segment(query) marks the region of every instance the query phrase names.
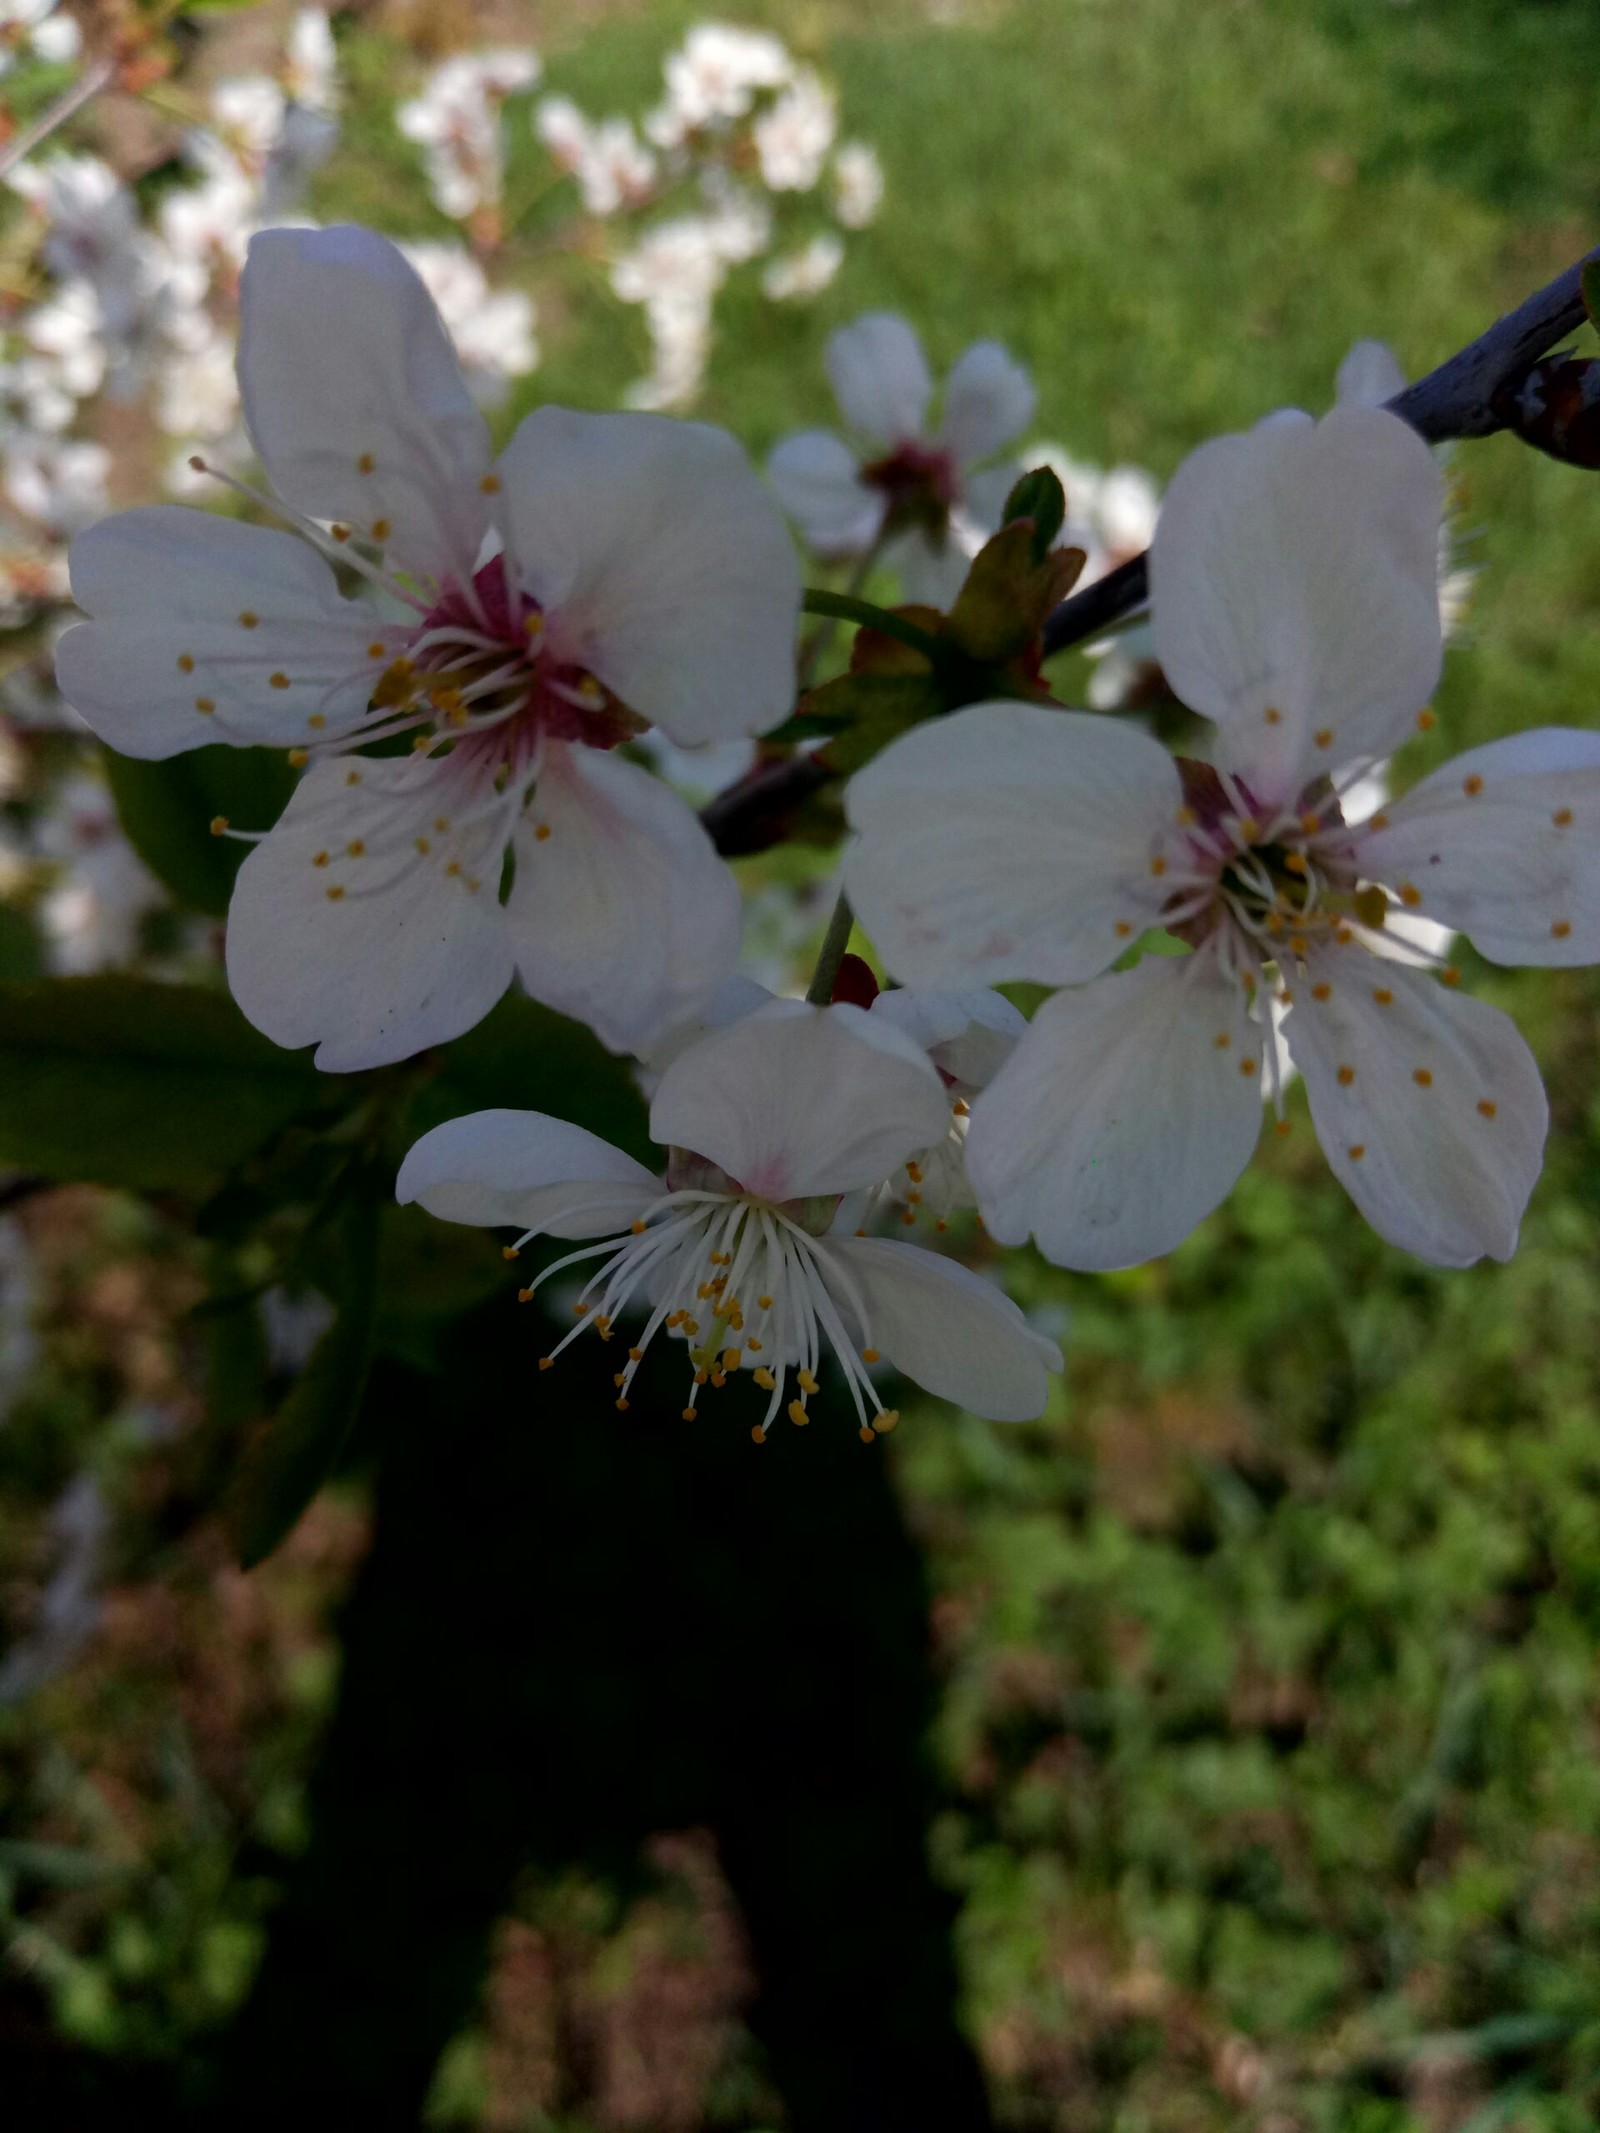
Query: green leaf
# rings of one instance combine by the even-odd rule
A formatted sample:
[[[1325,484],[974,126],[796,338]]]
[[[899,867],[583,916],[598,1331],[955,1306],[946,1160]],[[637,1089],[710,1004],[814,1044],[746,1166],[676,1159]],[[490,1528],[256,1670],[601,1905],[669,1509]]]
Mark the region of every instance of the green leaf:
[[[279,1409],[246,1449],[228,1504],[227,1519],[243,1567],[250,1570],[272,1553],[289,1533],[332,1470],[354,1426],[370,1368],[377,1285],[378,1237],[386,1177],[365,1171],[345,1201],[340,1226],[342,1289],[335,1319],[315,1347],[301,1375]]]
[[[1032,559],[1036,564],[1043,563],[1065,521],[1067,499],[1060,479],[1050,467],[1039,467],[1024,474],[1013,487],[1005,503],[1002,524],[1025,518],[1031,522],[1033,529],[1031,544]]]
[[[1582,267],[1580,278],[1581,295],[1591,324],[1600,332],[1600,260],[1591,260]]]
[[[820,751],[831,770],[844,775],[859,768],[910,727],[946,710],[946,695],[937,680],[929,673],[884,673],[868,671],[845,674],[815,690],[804,700],[806,712],[842,724],[845,728]]]
[[[267,829],[276,821],[295,786],[296,776],[283,751],[210,746],[161,761],[137,760],[105,750],[106,771],[123,827],[139,856],[183,906],[217,918],[226,914],[236,874],[251,847],[240,841],[212,834],[211,823],[219,816],[240,830]]]
[[[31,919],[15,905],[0,903],[0,982],[25,981],[39,977],[42,967],[41,950],[37,932]]]
[[[609,1140],[649,1164],[659,1160],[648,1138],[645,1104],[626,1062],[608,1053],[593,1034],[582,1025],[520,995],[507,995],[481,1023],[448,1046],[440,1074],[421,1090],[406,1121],[405,1147],[434,1125],[475,1110],[504,1107],[552,1112]]]
[[[205,1190],[293,1119],[335,1098],[341,1082],[316,1072],[306,1055],[281,1051],[250,1027],[225,994],[110,975],[0,984],[0,1161],[60,1179],[147,1190]]]

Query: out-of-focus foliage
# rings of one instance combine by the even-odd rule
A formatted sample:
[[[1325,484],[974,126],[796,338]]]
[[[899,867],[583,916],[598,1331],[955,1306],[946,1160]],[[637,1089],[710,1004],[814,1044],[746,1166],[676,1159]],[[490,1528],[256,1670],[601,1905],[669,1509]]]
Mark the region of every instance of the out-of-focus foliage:
[[[1600,1673],[1600,1138],[1595,979],[1466,970],[1469,985],[1515,1010],[1547,1070],[1553,1152],[1514,1265],[1436,1276],[1378,1245],[1329,1179],[1303,1119],[1170,1262],[1092,1283],[1019,1262],[1023,1298],[1069,1335],[1065,1396],[1044,1424],[1002,1431],[908,1401],[888,1455],[930,1567],[941,1679],[939,1868],[959,1894],[968,2009],[1006,2126],[1145,2133],[1246,2125],[1268,2133],[1579,2133],[1600,2111]],[[1300,10],[1209,0],[969,0],[967,5],[770,1],[738,11],[823,59],[889,174],[884,209],[815,307],[788,309],[731,286],[700,409],[760,447],[799,422],[832,418],[819,357],[827,330],[870,305],[903,309],[942,365],[979,333],[1003,337],[1040,381],[1040,431],[1088,458],[1170,468],[1199,439],[1289,400],[1320,408],[1351,339],[1381,333],[1414,375],[1593,241],[1592,97],[1600,34],[1581,0],[1321,0]],[[305,1839],[304,1778],[334,1691],[333,1609],[365,1545],[364,1441],[279,1555],[247,1579],[230,1562],[215,1518],[245,1424],[281,1402],[323,1324],[305,1293],[334,1293],[321,1217],[334,1176],[308,1155],[291,1106],[239,1151],[291,1183],[288,1217],[256,1236],[261,1170],[209,1206],[200,1118],[153,1202],[77,1187],[31,1199],[0,1225],[0,1254],[29,1273],[0,1299],[0,1595],[15,1642],[0,1663],[0,1900],[19,2035],[176,2061],[240,2002],[273,1890]],[[502,1932],[489,2005],[440,2068],[434,2122],[492,2127],[761,2126],[771,2108],[737,2019],[748,1976],[707,1846],[681,1838],[658,1852],[654,1892],[535,1875]],[[1463,558],[1478,570],[1468,648],[1455,654],[1408,778],[1463,747],[1538,722],[1594,723],[1600,699],[1600,489],[1498,438],[1458,452]],[[342,20],[343,140],[314,180],[313,211],[444,236],[415,152],[391,126],[395,84],[472,30],[463,15],[395,5]],[[597,110],[638,105],[694,11],[674,0],[646,11],[578,6],[497,17],[496,35],[537,34],[550,86]],[[390,1215],[380,1247],[375,1347],[425,1369],[449,1315],[509,1287],[493,1245]],[[580,248],[539,314],[543,359],[496,420],[549,398],[613,406],[650,354]],[[448,1069],[398,1070],[351,1127],[350,1156],[478,1104],[541,1102],[522,1073],[534,1036],[500,1019],[452,1049]],[[636,1145],[637,1113],[602,1056],[553,1057],[567,1115]],[[203,842],[174,862],[125,781],[142,858],[197,911],[220,901],[173,872],[226,856]],[[0,1011],[0,1086],[72,1093],[17,1058]],[[505,188],[516,203],[537,159],[517,128]],[[0,939],[6,980],[32,977],[27,933]],[[753,867],[752,882],[820,870],[791,853]],[[65,744],[38,731],[12,745],[36,765]],[[1065,660],[1056,687],[1074,701],[1088,663]],[[196,1310],[225,1274],[238,1310]],[[18,906],[37,915],[47,889],[30,874]]]

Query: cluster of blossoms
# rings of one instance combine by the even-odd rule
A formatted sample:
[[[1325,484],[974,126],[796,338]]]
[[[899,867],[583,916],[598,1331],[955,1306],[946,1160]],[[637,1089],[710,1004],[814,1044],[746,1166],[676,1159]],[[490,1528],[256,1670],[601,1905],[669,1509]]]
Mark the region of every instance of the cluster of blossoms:
[[[683,1344],[687,1403],[746,1374],[766,1397],[757,1439],[783,1414],[802,1425],[831,1355],[868,1440],[893,1425],[871,1374],[881,1364],[995,1419],[1038,1414],[1060,1353],[989,1280],[898,1232],[975,1205],[992,1237],[1079,1269],[1120,1268],[1171,1250],[1232,1188],[1295,1061],[1333,1170],[1386,1238],[1440,1265],[1509,1255],[1541,1161],[1547,1113],[1536,1066],[1509,1019],[1460,993],[1459,972],[1407,924],[1466,934],[1491,961],[1568,965],[1600,960],[1600,736],[1549,729],[1480,747],[1361,817],[1357,798],[1408,733],[1429,728],[1442,655],[1440,465],[1400,419],[1351,392],[1320,422],[1288,412],[1193,452],[1160,502],[1150,562],[1151,650],[1170,693],[1212,737],[1177,758],[1137,722],[1020,698],[980,702],[911,727],[850,779],[844,884],[896,987],[884,993],[853,958],[824,1006],[774,998],[739,974],[741,897],[696,815],[635,754],[652,728],[687,751],[771,734],[793,708],[800,576],[778,504],[728,434],[656,415],[536,410],[497,455],[436,308],[404,253],[367,230],[261,231],[241,275],[243,420],[271,493],[234,485],[293,531],[161,505],[118,514],[77,536],[72,590],[90,618],[61,638],[56,669],[68,700],[123,753],[159,759],[214,741],[287,748],[300,785],[240,870],[227,930],[227,974],[241,1008],[264,1032],[339,1071],[394,1062],[473,1027],[514,980],[658,1075],[650,1115],[660,1172],[551,1115],[500,1111],[452,1120],[415,1145],[397,1189],[441,1218],[572,1243],[522,1293],[588,1266],[561,1349],[588,1331],[618,1344],[617,1405],[658,1337]],[[833,337],[829,373],[863,451],[818,432],[778,447],[773,486],[826,553],[889,559],[943,603],[1017,469],[991,463],[1032,419],[1032,381],[992,342],[957,362],[930,430],[930,374],[904,322],[875,313]],[[1029,1022],[995,987],[1018,980],[1055,988]]]

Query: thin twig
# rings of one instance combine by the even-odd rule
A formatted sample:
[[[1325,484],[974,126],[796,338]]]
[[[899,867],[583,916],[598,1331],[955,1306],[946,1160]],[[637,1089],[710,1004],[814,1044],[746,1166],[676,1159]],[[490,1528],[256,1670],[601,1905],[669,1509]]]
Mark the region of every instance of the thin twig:
[[[110,82],[116,70],[113,60],[102,59],[92,63],[76,81],[29,126],[0,149],[0,178],[15,167],[54,131],[72,117]]]

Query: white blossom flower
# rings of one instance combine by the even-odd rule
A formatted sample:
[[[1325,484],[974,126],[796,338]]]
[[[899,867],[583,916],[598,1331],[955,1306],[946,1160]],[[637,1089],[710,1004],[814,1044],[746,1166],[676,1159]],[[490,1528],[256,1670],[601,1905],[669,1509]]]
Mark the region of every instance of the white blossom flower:
[[[1387,412],[1339,407],[1319,424],[1291,415],[1203,446],[1180,467],[1164,503],[1151,560],[1156,651],[1175,692],[1217,727],[1216,764],[1177,764],[1148,736],[1112,720],[1018,703],[977,706],[903,736],[853,780],[847,808],[859,836],[844,869],[852,900],[892,970],[913,984],[969,984],[1025,977],[1061,986],[974,1109],[967,1161],[987,1223],[1003,1243],[1034,1233],[1047,1256],[1086,1269],[1128,1265],[1173,1248],[1232,1187],[1259,1135],[1261,1061],[1280,1080],[1266,1001],[1288,1003],[1283,1032],[1306,1084],[1314,1126],[1335,1172],[1367,1219],[1391,1242],[1443,1266],[1509,1256],[1541,1161],[1547,1111],[1536,1064],[1508,1017],[1455,991],[1456,977],[1373,955],[1393,909],[1464,931],[1492,962],[1566,966],[1600,961],[1600,735],[1545,728],[1467,752],[1360,825],[1347,821],[1340,795],[1419,723],[1441,663],[1437,570],[1441,477],[1421,440]],[[1165,928],[1191,951],[1109,967],[1150,928]]]
[[[805,301],[820,293],[834,280],[843,262],[845,248],[837,235],[830,232],[817,235],[796,252],[773,259],[762,273],[763,294],[776,301]]]
[[[82,37],[75,19],[58,9],[57,0],[0,0],[0,78],[10,71],[18,50],[27,47],[35,58],[57,65],[77,56]]]
[[[842,1197],[894,1169],[940,1131],[947,1105],[937,1076],[916,1044],[859,1010],[776,1001],[684,1053],[666,1070],[651,1106],[651,1137],[670,1151],[664,1180],[593,1134],[542,1113],[489,1110],[439,1126],[410,1150],[397,1181],[397,1197],[453,1222],[518,1228],[520,1245],[541,1234],[587,1241],[542,1272],[523,1299],[571,1266],[597,1260],[575,1308],[575,1326],[540,1363],[543,1369],[585,1329],[608,1341],[633,1307],[648,1312],[614,1381],[623,1408],[648,1345],[663,1331],[686,1345],[690,1382],[685,1417],[693,1417],[700,1391],[746,1369],[768,1399],[757,1442],[781,1412],[806,1424],[823,1357],[831,1351],[845,1380],[864,1440],[898,1418],[882,1409],[868,1369],[882,1359],[927,1389],[993,1419],[1025,1419],[1041,1412],[1061,1351],[1032,1330],[1009,1298],[964,1267],[907,1243],[826,1235]]]
[[[64,779],[34,827],[34,843],[40,858],[52,863],[57,874],[39,909],[48,967],[59,975],[81,975],[129,965],[136,957],[144,918],[168,902],[164,889],[136,855],[121,826],[111,794],[99,779],[78,771]]]
[[[904,597],[944,606],[959,589],[972,556],[999,523],[1005,499],[1019,471],[1014,462],[986,467],[1032,419],[1036,395],[1029,375],[996,341],[977,341],[956,361],[945,384],[941,421],[930,437],[925,422],[934,387],[918,337],[903,317],[881,312],[867,314],[830,336],[825,361],[842,415],[866,444],[860,452],[833,432],[813,429],[782,439],[769,457],[768,472],[775,489],[810,547],[824,559],[863,555],[887,534],[886,558],[899,569]]]
[[[638,138],[630,121],[622,116],[591,123],[570,98],[543,98],[535,113],[534,130],[560,168],[570,171],[577,179],[585,211],[602,218],[647,199],[657,181],[656,157]]]
[[[953,1213],[978,1205],[966,1171],[965,1148],[971,1104],[1004,1065],[1028,1027],[1019,1010],[1000,993],[981,987],[955,992],[906,987],[878,992],[868,1012],[902,1031],[927,1054],[939,1074],[950,1109],[944,1133],[907,1157],[901,1171],[885,1183],[883,1196],[901,1207],[900,1221],[909,1228],[923,1215],[942,1233]]]
[[[110,470],[110,454],[105,447],[91,440],[38,436],[7,440],[3,454],[5,494],[16,507],[39,526],[63,535],[93,522],[107,511],[106,481]]]
[[[510,379],[530,374],[539,364],[533,300],[522,290],[492,290],[480,265],[459,245],[419,242],[402,245],[401,250],[416,270],[446,325],[474,398],[481,407],[495,408],[506,400]]]
[[[664,104],[646,120],[646,132],[658,147],[678,147],[690,132],[724,126],[750,112],[758,92],[782,87],[793,74],[793,62],[781,42],[771,35],[717,23],[702,23],[691,28],[681,48],[668,56],[663,68],[667,94]]]
[[[74,595],[93,619],[66,632],[56,658],[62,692],[100,734],[127,754],[160,758],[209,741],[285,745],[310,766],[278,824],[241,868],[226,935],[229,977],[244,1013],[280,1043],[320,1043],[319,1064],[342,1070],[394,1060],[472,1026],[519,972],[529,991],[628,1048],[715,987],[737,954],[738,890],[691,810],[664,785],[614,751],[648,721],[687,746],[769,729],[789,712],[799,576],[783,523],[732,437],[700,425],[544,408],[524,420],[497,461],[427,291],[396,248],[367,230],[268,231],[253,239],[243,279],[239,372],[247,425],[285,518],[377,586],[381,603],[343,597],[326,560],[294,535],[167,505],[120,513],[81,536],[72,553]],[[359,751],[403,735],[413,752],[372,758]]]
[[[331,114],[338,106],[337,55],[328,15],[323,9],[310,7],[297,10],[286,44],[281,73],[282,84],[293,102],[311,112]]]
[[[430,189],[441,211],[457,220],[499,203],[503,171],[500,107],[507,96],[532,86],[541,71],[537,55],[530,49],[499,49],[448,58],[432,71],[421,94],[397,107],[396,122],[403,135],[425,148]]]
[[[809,191],[818,184],[837,133],[836,99],[813,69],[801,67],[768,110],[754,121],[752,136],[763,182],[774,191]]]
[[[864,228],[874,220],[882,201],[885,185],[883,169],[876,151],[866,142],[847,142],[840,147],[834,159],[833,173],[835,214],[842,225],[850,229]]]

